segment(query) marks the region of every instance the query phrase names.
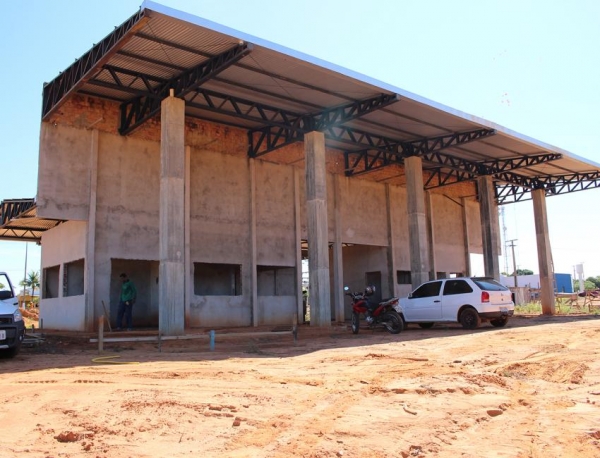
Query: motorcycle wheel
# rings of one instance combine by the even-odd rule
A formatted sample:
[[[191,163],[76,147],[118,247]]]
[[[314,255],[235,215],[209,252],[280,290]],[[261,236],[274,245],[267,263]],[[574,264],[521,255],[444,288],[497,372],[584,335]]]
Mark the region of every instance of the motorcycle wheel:
[[[352,315],[351,327],[353,335],[354,334],[358,334],[359,330],[359,314],[355,312],[353,312]]]
[[[387,322],[386,327],[388,331],[392,334],[398,334],[403,330],[404,326],[404,321],[398,313],[394,311],[386,312],[382,318],[382,321]]]

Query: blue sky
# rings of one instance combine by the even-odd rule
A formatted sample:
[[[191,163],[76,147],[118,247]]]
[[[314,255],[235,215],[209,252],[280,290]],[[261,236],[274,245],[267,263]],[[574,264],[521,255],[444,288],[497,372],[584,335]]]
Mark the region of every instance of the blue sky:
[[[161,0],[161,4],[193,14],[345,67],[446,105],[496,123],[600,164],[599,133],[600,79],[600,1],[584,0],[565,2],[497,0],[480,1],[304,0],[300,2],[203,0]],[[0,185],[0,199],[35,197],[37,187],[37,166],[43,82],[49,81],[139,8],[141,0],[105,0],[101,2],[54,0],[3,1],[0,17],[0,87],[4,88],[0,113],[0,153],[5,169]],[[600,250],[596,233],[600,188],[547,199],[555,271],[572,273],[574,264],[583,262],[586,276],[600,276]],[[507,240],[515,239],[517,267],[538,271],[532,206],[531,201],[505,206],[504,226]],[[8,271],[14,281],[24,278],[25,243],[0,242],[0,270]],[[40,248],[28,243],[28,270],[40,270]],[[512,267],[512,256],[501,260],[501,270]]]

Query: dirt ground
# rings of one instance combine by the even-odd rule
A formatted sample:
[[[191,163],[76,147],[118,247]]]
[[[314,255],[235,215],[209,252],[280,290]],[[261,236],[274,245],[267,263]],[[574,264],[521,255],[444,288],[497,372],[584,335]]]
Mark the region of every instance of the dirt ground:
[[[484,325],[476,331],[466,331],[456,326],[437,326],[426,331],[414,326],[398,335],[364,329],[356,336],[342,326],[323,332],[301,326],[296,344],[291,334],[230,338],[217,336],[214,351],[209,351],[209,339],[161,342],[160,351],[157,342],[105,342],[102,355],[87,336],[45,334],[42,345],[23,349],[15,359],[0,360],[0,457],[55,457],[431,457],[600,457],[600,317],[594,315],[545,317],[514,317],[503,330]],[[120,358],[94,360],[100,356],[116,356]]]

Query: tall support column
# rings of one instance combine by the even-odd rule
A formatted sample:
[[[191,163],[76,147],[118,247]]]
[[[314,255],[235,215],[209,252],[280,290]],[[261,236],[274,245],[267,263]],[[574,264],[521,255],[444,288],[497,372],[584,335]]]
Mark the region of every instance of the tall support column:
[[[174,97],[172,94],[161,102],[161,164],[159,226],[159,252],[160,256],[159,277],[159,332],[163,335],[180,335],[184,334],[185,298],[185,153],[184,135],[185,119],[185,101]]]
[[[554,274],[552,263],[552,256],[549,235],[545,194],[543,189],[532,190],[537,247],[540,281],[542,313],[545,315],[555,315],[555,299],[553,279]]]
[[[256,166],[255,159],[251,158],[250,157],[249,162],[250,177],[249,184],[250,188],[249,192],[250,200],[250,251],[251,261],[250,266],[251,272],[250,276],[251,280],[251,326],[257,327],[259,325],[258,306],[258,294],[257,287],[258,283],[257,278],[257,254],[256,231],[257,224],[256,217]]]
[[[335,226],[334,231],[335,237],[333,247],[333,294],[335,319],[337,323],[345,321],[344,309],[343,272],[343,264],[342,225],[342,194],[340,181],[345,178],[339,175],[335,175],[335,187],[334,191],[335,201],[334,216]]]
[[[466,198],[462,197],[461,200],[462,207],[461,210],[463,229],[464,251],[465,272],[464,273],[465,276],[471,276],[470,246],[470,238],[468,220],[468,214],[467,203]]]
[[[303,324],[305,321],[304,305],[303,282],[302,243],[301,212],[301,194],[300,190],[301,172],[299,168],[294,167],[293,171],[294,183],[294,204],[295,226],[296,261],[297,316],[299,321],[297,322]]]
[[[432,196],[430,192],[427,191],[425,192],[427,229],[430,250],[429,251],[430,279],[437,279],[437,268],[435,250],[436,243],[435,239],[434,220],[433,204],[432,200]]]
[[[311,326],[326,327],[331,326],[330,289],[329,264],[326,171],[325,146],[324,134],[320,132],[311,132],[304,135],[304,145],[306,161],[306,181],[308,233],[310,303],[311,307],[310,320]]]
[[[85,275],[84,279],[85,293],[85,321],[84,326],[87,331],[93,331],[96,323],[95,312],[95,252],[96,230],[97,195],[98,153],[98,131],[94,129],[91,133],[90,164],[90,188],[87,227],[87,233],[85,263]],[[105,318],[109,320],[110,316]]]
[[[429,255],[429,248],[427,234],[427,222],[425,209],[424,190],[422,168],[422,159],[416,156],[405,158],[404,163],[407,181],[406,185],[407,189],[407,207],[409,231],[410,260],[411,268],[412,287],[415,288],[424,282],[430,280]]]
[[[500,246],[498,213],[495,201],[494,186],[492,176],[482,176],[477,179],[480,208],[480,215],[482,231],[482,238],[485,276],[500,279],[499,257],[500,255],[499,246]]]
[[[395,249],[396,245],[395,241],[397,236],[395,232],[395,227],[393,223],[394,219],[394,207],[392,203],[391,189],[389,184],[385,184],[386,198],[387,231],[388,235],[387,263],[388,273],[389,296],[396,296],[396,287],[395,289],[396,281],[396,251]]]

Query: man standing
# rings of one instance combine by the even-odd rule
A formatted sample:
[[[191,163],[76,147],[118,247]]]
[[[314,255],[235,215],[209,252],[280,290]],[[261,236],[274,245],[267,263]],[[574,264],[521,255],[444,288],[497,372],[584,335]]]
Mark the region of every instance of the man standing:
[[[117,318],[117,331],[121,330],[122,321],[124,315],[128,331],[132,331],[132,309],[135,302],[137,293],[134,285],[125,273],[121,273],[120,278],[122,283]]]

